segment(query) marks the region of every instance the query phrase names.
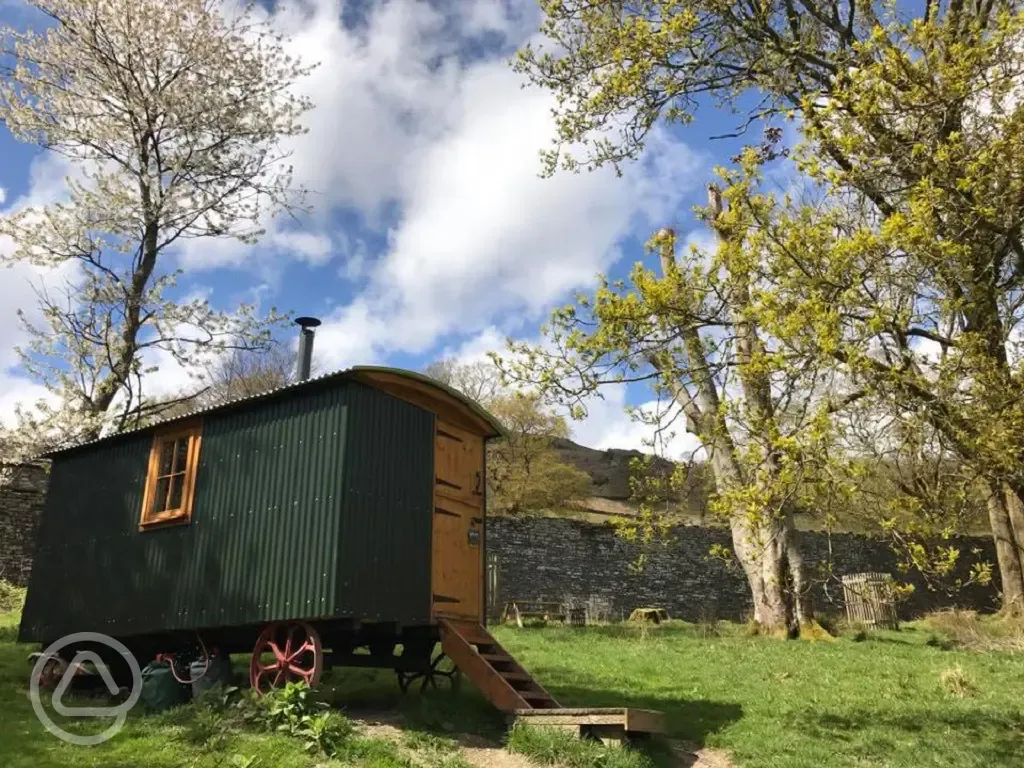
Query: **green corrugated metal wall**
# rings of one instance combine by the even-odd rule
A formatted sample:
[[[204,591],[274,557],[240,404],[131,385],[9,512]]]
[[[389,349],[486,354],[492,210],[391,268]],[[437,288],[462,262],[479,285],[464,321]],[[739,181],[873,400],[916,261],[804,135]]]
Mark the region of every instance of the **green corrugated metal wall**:
[[[352,381],[342,381],[255,403],[251,408],[205,416],[192,524],[138,532],[138,521],[151,437],[149,432],[56,457],[22,627],[23,639],[46,640],[74,631],[93,630],[121,636],[175,629],[242,625],[284,618],[313,618],[336,615],[410,622],[429,618],[430,538],[433,414]]]
[[[434,415],[413,405],[357,383],[352,386],[346,465],[346,507],[338,533],[340,566],[338,570],[338,615],[363,617],[369,620],[394,620],[412,624],[429,622],[431,603],[431,545],[434,477]]]

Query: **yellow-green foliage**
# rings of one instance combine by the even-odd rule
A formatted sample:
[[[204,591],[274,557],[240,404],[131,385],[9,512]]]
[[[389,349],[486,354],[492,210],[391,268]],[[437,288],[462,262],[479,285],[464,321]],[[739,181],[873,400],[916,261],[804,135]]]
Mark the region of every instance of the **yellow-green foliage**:
[[[588,495],[591,478],[585,472],[560,460],[552,445],[553,439],[570,437],[570,431],[565,418],[552,410],[536,392],[515,392],[504,386],[500,371],[490,360],[464,364],[450,358],[432,362],[423,372],[439,381],[460,391],[486,408],[502,423],[508,434],[488,445],[487,466],[488,501],[495,511],[511,514],[551,511],[564,507]]]
[[[688,122],[700,96],[710,93],[728,103],[757,92],[754,124],[795,120],[804,138],[798,147],[779,148],[774,139],[742,153],[727,180],[728,215],[716,226],[725,243],[716,256],[683,267],[681,285],[637,267],[630,297],[604,285],[588,309],[604,323],[600,333],[565,332],[564,339],[588,375],[588,348],[601,350],[631,378],[642,355],[635,353],[655,332],[674,332],[684,348],[681,317],[705,317],[710,307],[703,289],[732,266],[748,283],[720,280],[722,302],[733,304],[733,330],[753,321],[771,343],[742,362],[750,382],[802,366],[805,371],[832,365],[848,388],[839,443],[844,451],[877,455],[895,463],[956,459],[963,474],[953,482],[923,475],[891,484],[891,498],[877,504],[876,516],[900,544],[906,564],[946,578],[960,557],[946,546],[930,549],[920,542],[932,537],[947,538],[962,525],[964,499],[996,498],[991,517],[997,528],[1005,596],[1024,591],[1019,553],[1024,547],[1024,524],[1019,511],[1024,482],[1024,376],[1016,330],[1024,319],[1020,292],[1024,282],[1024,181],[1016,158],[1024,157],[1024,10],[1004,3],[894,4],[809,2],[739,5],[721,0],[650,0],[629,4],[594,4],[584,0],[545,0],[541,39],[520,51],[517,69],[557,97],[558,136],[545,170],[616,165],[640,154],[652,127],[662,120]],[[768,461],[737,487],[719,488],[720,502],[731,514],[769,506],[781,489],[844,503],[871,484],[827,445],[837,422],[820,412],[821,440],[808,428],[789,435],[747,410],[756,439],[744,445],[747,466],[777,455],[779,472]],[[775,197],[757,192],[758,167],[787,152],[800,175],[788,185],[800,195]],[[750,301],[736,313],[736,291],[749,290]],[[577,316],[566,310],[554,324],[565,330]],[[979,565],[965,579],[984,582],[990,574]],[[632,357],[618,352],[632,344]]]
[[[587,473],[561,460],[551,446],[552,438],[569,437],[569,429],[564,418],[554,413],[545,405],[537,394],[504,393],[491,399],[487,404],[491,412],[502,421],[508,432],[507,438],[494,443],[488,454],[488,481],[493,503],[496,509],[512,513],[555,509],[587,496],[591,480]]]

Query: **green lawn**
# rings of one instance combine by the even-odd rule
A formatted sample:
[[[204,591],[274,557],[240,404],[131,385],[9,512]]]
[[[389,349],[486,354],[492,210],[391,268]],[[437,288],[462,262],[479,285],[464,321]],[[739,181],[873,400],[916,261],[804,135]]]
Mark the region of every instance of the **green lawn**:
[[[931,634],[921,627],[880,634],[860,643],[844,638],[832,643],[783,642],[743,636],[740,628],[723,625],[723,636],[705,638],[696,626],[675,625],[654,629],[644,638],[628,627],[588,628],[496,629],[497,637],[566,706],[632,706],[664,710],[672,736],[729,751],[740,768],[927,768],[1020,767],[1024,753],[1024,654],[954,652],[925,644]],[[29,647],[13,644],[14,615],[0,615],[0,765],[16,768],[100,767],[105,768],[237,768],[258,757],[248,768],[309,768],[316,765],[400,768],[409,764],[373,749],[332,762],[306,753],[297,739],[217,726],[196,717],[191,706],[157,716],[132,716],[121,735],[97,747],[70,747],[44,731],[35,718],[26,694]],[[368,670],[336,670],[327,680],[321,695],[358,716],[360,709],[397,709],[405,715],[411,746],[420,749],[430,741],[421,735],[428,729],[480,732],[500,738],[501,721],[472,690],[456,697],[399,696],[392,676]],[[943,672],[959,667],[959,693],[942,683]],[[436,765],[455,768],[460,762],[449,753]]]
[[[471,768],[459,755],[457,741],[433,732],[436,718],[470,723],[479,719],[479,730],[495,732],[495,719],[477,696],[431,700],[411,697],[400,702],[393,679],[356,673],[341,681],[337,671],[318,692],[322,697],[339,701],[346,698],[346,686],[380,704],[386,701],[398,709],[405,729],[400,740],[355,735],[346,739],[335,760],[306,750],[302,739],[260,731],[259,727],[243,725],[232,708],[219,712],[188,705],[160,714],[144,714],[134,709],[123,729],[113,739],[96,746],[71,746],[47,733],[35,717],[27,692],[30,668],[27,657],[34,647],[14,643],[18,615],[0,613],[0,765],[4,768],[254,768]],[[102,732],[111,721],[60,717],[51,712],[54,721],[70,732],[89,734]]]
[[[670,626],[654,631],[643,641],[627,628],[587,629],[499,630],[496,635],[563,705],[594,706],[624,705],[664,710],[673,736],[728,750],[742,768],[968,768],[1024,766],[1024,655],[951,651],[925,645],[931,634],[921,627],[882,633],[863,642],[842,638],[835,642],[785,642],[743,636],[738,627],[727,628],[728,636],[705,639],[694,626]],[[959,665],[977,690],[965,699],[947,693],[939,679],[944,671]]]
[[[221,749],[212,751],[193,744],[190,719],[184,712],[174,712],[150,717],[130,717],[123,730],[114,739],[94,747],[68,745],[45,731],[34,715],[27,692],[30,667],[25,658],[34,647],[14,644],[17,614],[0,614],[0,764],[6,768],[95,768],[214,768],[244,765],[243,758],[260,757],[251,768],[306,768],[314,763],[298,744],[283,736],[256,734],[229,734]],[[103,731],[110,721],[94,721],[77,724],[70,718],[54,717],[55,721],[81,734]]]

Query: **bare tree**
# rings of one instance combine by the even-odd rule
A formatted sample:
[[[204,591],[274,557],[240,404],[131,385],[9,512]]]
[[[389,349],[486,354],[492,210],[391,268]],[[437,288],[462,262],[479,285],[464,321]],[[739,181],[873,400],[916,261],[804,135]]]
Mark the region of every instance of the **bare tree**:
[[[237,400],[262,394],[293,383],[297,359],[295,351],[276,340],[264,348],[231,350],[210,362],[201,373],[197,374],[199,385],[163,401],[166,406],[153,410],[153,415],[145,422],[150,423],[187,414],[201,408],[216,407]]]
[[[425,374],[461,392],[471,399],[483,404],[489,403],[502,393],[502,386],[500,372],[490,360],[467,363],[461,363],[452,356],[428,364],[424,370]]]
[[[209,367],[206,377],[208,385],[196,398],[202,406],[213,406],[260,394],[285,386],[293,381],[297,358],[296,353],[278,342],[263,350],[236,350],[218,360]]]

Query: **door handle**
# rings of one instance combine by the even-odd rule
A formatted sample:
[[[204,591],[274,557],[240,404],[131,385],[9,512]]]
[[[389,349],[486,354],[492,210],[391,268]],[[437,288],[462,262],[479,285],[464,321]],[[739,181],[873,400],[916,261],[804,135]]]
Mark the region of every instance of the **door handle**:
[[[475,474],[475,486],[473,492],[474,495],[482,495],[481,484],[482,486],[482,473],[478,470]]]

